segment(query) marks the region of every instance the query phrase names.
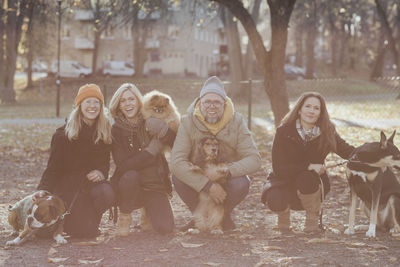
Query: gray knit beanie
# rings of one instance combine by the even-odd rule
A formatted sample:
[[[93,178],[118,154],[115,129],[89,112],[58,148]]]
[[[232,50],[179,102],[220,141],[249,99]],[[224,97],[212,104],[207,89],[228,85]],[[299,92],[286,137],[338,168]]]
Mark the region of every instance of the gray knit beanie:
[[[200,92],[200,98],[204,96],[205,94],[210,93],[214,93],[219,95],[225,100],[227,96],[222,83],[220,79],[216,76],[211,76],[211,77],[207,79],[203,86],[203,87]]]

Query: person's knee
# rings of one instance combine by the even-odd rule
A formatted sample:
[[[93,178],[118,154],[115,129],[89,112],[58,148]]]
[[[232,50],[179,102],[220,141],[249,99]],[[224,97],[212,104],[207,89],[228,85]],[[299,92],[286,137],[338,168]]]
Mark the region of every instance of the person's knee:
[[[250,182],[246,175],[241,177],[231,178],[228,182],[226,189],[236,195],[247,195],[247,194],[249,190]]]
[[[278,191],[279,190],[270,189],[266,197],[266,203],[265,203],[271,211],[276,212],[278,212],[286,210],[288,207],[288,203],[287,199],[283,196],[282,192]]]
[[[319,175],[313,171],[306,171],[299,174],[296,179],[296,184],[299,191],[303,194],[310,194],[314,193],[318,190],[320,183]]]
[[[118,184],[119,189],[123,191],[132,189],[140,184],[140,177],[137,171],[129,171],[125,173],[121,176],[121,177]]]

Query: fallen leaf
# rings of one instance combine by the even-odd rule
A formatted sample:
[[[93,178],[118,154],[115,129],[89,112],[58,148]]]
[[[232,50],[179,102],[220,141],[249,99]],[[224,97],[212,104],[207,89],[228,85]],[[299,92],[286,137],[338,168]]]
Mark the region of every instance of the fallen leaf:
[[[365,243],[359,242],[353,242],[348,244],[351,246],[354,247],[364,247],[367,245]]]
[[[205,244],[195,244],[191,243],[181,242],[181,245],[185,248],[195,248],[203,246]]]
[[[66,258],[49,258],[46,260],[50,263],[56,263],[65,261],[69,258],[68,257]]]
[[[331,240],[333,239],[321,238],[315,238],[308,240],[307,243],[336,243],[339,241]]]
[[[266,246],[262,248],[265,250],[282,250],[282,248],[277,246]]]
[[[84,246],[95,246],[100,244],[104,242],[102,241],[83,241],[82,242],[78,242],[74,243],[77,245]]]
[[[221,264],[221,263],[207,262],[203,262],[203,265],[212,266],[220,266]]]
[[[78,262],[82,264],[96,264],[102,261],[103,259],[102,257],[101,259],[95,260],[84,260],[78,259]]]
[[[159,252],[168,252],[168,249],[159,249]]]
[[[58,252],[57,250],[52,247],[51,247],[48,252],[48,255],[52,255]]]

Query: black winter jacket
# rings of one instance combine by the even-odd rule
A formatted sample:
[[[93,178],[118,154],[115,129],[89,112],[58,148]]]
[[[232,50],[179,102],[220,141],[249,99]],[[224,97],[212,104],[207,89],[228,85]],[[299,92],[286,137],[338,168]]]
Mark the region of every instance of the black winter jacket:
[[[144,122],[139,126],[137,131],[122,129],[116,123],[112,127],[112,138],[113,136],[112,153],[113,159],[116,165],[116,169],[111,179],[111,183],[118,195],[118,183],[121,176],[128,171],[131,170],[137,171],[141,176],[141,184],[143,189],[171,194],[172,190],[172,186],[169,177],[169,170],[168,165],[163,153],[154,156],[145,150],[151,138],[145,129]],[[177,134],[168,128],[167,134],[160,140],[165,144],[172,146]]]
[[[293,179],[299,173],[307,170],[309,164],[324,164],[325,158],[329,152],[323,151],[319,148],[319,144],[320,136],[308,142],[305,142],[298,133],[295,122],[278,127],[274,138],[272,150],[272,161],[273,173],[271,173],[269,177],[272,187],[289,185]],[[347,160],[354,149],[354,147],[348,144],[336,133],[337,149],[336,154]],[[325,193],[328,193],[330,187],[328,177],[324,173],[321,177],[324,184]]]
[[[70,141],[65,134],[65,125],[57,129],[52,138],[49,158],[47,167],[43,174],[38,187],[39,190],[46,190],[58,195],[69,204],[78,189],[83,189],[84,191],[94,184],[88,181],[86,176],[90,171],[95,170],[101,171],[105,178],[108,178],[110,162],[110,152],[111,146],[100,141],[96,145],[94,142],[94,134],[95,126],[90,127],[84,123],[77,140]]]

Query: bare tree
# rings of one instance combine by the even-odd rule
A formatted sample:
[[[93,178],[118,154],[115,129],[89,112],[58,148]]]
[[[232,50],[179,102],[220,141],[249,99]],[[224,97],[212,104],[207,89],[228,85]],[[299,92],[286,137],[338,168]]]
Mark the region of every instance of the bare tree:
[[[271,46],[269,51],[267,51],[261,36],[257,29],[252,17],[241,1],[237,0],[214,0],[227,7],[235,17],[239,19],[247,33],[254,50],[259,68],[264,78],[264,86],[270,101],[275,120],[275,125],[278,125],[283,117],[289,110],[288,94],[286,88],[284,68],[285,58],[285,52],[287,40],[288,25],[296,0],[267,0],[270,9],[271,19]]]

